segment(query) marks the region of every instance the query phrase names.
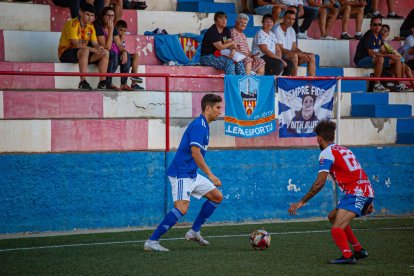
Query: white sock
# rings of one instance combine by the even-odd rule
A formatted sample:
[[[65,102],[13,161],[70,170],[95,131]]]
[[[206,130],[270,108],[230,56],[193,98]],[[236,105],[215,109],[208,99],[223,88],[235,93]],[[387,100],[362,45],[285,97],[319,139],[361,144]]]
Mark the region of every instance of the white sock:
[[[395,15],[395,12],[392,12],[390,13],[387,14],[393,16]]]
[[[374,12],[373,13],[374,16],[379,15],[379,11],[376,11]]]
[[[358,36],[362,34],[362,32],[356,32],[356,33],[354,34]]]

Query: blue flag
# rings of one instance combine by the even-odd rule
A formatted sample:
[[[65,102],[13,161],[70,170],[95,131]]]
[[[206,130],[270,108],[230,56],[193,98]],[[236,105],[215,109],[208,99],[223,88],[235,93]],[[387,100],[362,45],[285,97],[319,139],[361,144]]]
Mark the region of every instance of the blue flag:
[[[276,130],[275,115],[275,82],[273,76],[234,76],[226,75],[224,79],[225,81],[225,88],[224,92],[225,100],[225,135],[237,136],[247,138],[268,135]]]
[[[336,80],[294,80],[278,78],[279,118],[279,137],[315,137],[314,128],[320,120],[330,120],[332,116],[333,101],[333,97],[336,84]]]

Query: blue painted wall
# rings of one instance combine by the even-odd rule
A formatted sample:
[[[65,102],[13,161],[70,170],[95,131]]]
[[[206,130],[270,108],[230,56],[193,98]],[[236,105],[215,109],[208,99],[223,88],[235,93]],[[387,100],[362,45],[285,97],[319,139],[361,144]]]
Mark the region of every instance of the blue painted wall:
[[[165,184],[165,154],[161,152],[129,152],[127,153],[101,153],[0,155],[0,233],[32,232],[136,226],[154,226],[163,218],[164,211],[172,207],[169,185]],[[222,190],[225,200],[217,210],[210,221],[238,222],[271,219],[292,219],[286,214],[289,203],[298,200],[308,191],[317,174],[319,149],[230,150],[209,151],[206,158],[213,171],[223,182]],[[414,146],[391,146],[382,148],[371,147],[351,148],[370,177],[376,193],[376,215],[401,215],[414,213]],[[332,190],[332,184],[328,182],[320,193],[301,210],[299,218],[324,217],[334,205]],[[190,210],[183,221],[193,221],[202,202],[192,198]],[[167,157],[169,162],[175,153],[169,153]]]

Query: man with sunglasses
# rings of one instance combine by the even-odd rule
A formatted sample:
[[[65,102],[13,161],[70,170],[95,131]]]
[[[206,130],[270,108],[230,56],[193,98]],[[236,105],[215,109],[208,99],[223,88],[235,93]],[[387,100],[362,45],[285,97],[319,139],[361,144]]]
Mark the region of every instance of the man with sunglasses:
[[[374,77],[376,78],[380,77],[383,71],[383,67],[387,68],[391,68],[394,77],[399,78],[401,77],[402,67],[401,59],[397,56],[393,54],[389,54],[384,47],[384,42],[381,34],[382,20],[380,17],[372,17],[370,24],[370,30],[366,32],[360,40],[357,47],[354,59],[356,66],[360,68],[374,68]],[[379,81],[375,81],[373,92],[389,92],[390,90],[382,85]],[[400,83],[396,88],[397,91],[402,92],[409,90],[404,84]]]

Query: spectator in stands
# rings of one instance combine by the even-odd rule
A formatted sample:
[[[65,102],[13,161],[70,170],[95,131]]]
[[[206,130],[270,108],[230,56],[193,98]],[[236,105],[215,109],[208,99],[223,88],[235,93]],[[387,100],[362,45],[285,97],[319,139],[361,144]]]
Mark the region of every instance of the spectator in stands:
[[[109,51],[109,60],[107,72],[110,73],[115,73],[118,66],[120,65],[120,69],[121,73],[129,73],[131,65],[131,58],[129,53],[125,49],[121,41],[117,30],[114,23],[115,12],[114,8],[108,6],[103,9],[98,19],[94,25],[96,30],[97,38],[99,44]],[[106,77],[106,89],[121,90],[132,91],[133,89],[127,85],[127,77],[121,77],[121,87],[119,88],[112,84],[112,77]]]
[[[291,10],[296,11],[297,17],[296,15],[296,20],[293,27],[297,35],[297,39],[312,39],[306,35],[306,31],[311,25],[314,19],[318,18],[318,10],[313,7],[309,7],[308,5],[304,5],[304,0],[277,0],[282,4],[288,6],[287,10]],[[300,18],[304,18],[300,28],[298,22]]]
[[[414,24],[411,28],[411,35],[410,35],[406,38],[402,47],[400,51],[405,59],[405,61],[410,68],[414,70]]]
[[[339,13],[342,17],[342,33],[340,39],[355,39],[359,40],[362,36],[362,26],[364,14],[364,7],[366,6],[366,2],[363,0],[339,0],[340,6],[341,4]],[[348,32],[348,21],[351,16],[355,16],[356,26],[356,31],[355,36],[351,36]]]
[[[411,33],[411,29],[414,25],[414,9],[412,9],[404,21],[400,28],[400,36],[401,38],[405,38],[409,36]]]
[[[388,13],[386,17],[389,19],[401,19],[405,17],[396,14],[394,10],[394,8],[395,0],[386,0],[387,5],[388,9]],[[373,17],[378,17],[383,18],[385,17],[381,15],[379,11],[379,0],[372,0],[366,2],[371,2],[371,6],[372,14]]]
[[[387,38],[390,32],[390,26],[385,24],[383,24],[381,30],[381,34],[384,41],[384,47],[387,53],[390,54],[394,54],[400,57],[402,64],[402,72],[401,74],[403,78],[405,76],[409,78],[413,78],[413,76],[410,68],[405,62],[405,58],[396,50],[389,44],[386,41]],[[414,88],[414,81],[411,81],[411,84]]]
[[[54,4],[59,6],[66,7],[70,8],[71,14],[71,18],[74,18],[79,16],[80,7],[85,4],[89,4],[94,5],[96,13],[97,16],[103,8],[104,6],[104,0],[53,0]]]
[[[302,64],[307,63],[307,76],[315,76],[316,72],[316,67],[315,56],[313,53],[309,53],[303,52],[298,48],[293,27],[296,15],[293,11],[286,11],[282,23],[275,25],[272,30],[275,34],[277,38],[279,45],[282,51],[284,60],[292,61],[292,69],[291,76],[297,76],[298,65]]]
[[[270,14],[265,14],[262,19],[262,28],[255,35],[253,42],[252,49],[252,53],[261,57],[265,62],[265,75],[280,75],[283,73],[288,76],[291,72],[291,65],[289,68],[287,62],[282,59],[282,53],[280,48],[278,45],[278,41],[275,34],[271,30],[274,24],[273,20],[273,16]]]
[[[308,0],[309,7],[313,7],[317,9],[319,18],[318,20],[319,24],[319,28],[321,33],[321,39],[328,40],[335,40],[337,39],[329,35],[338,15],[339,11],[339,5],[333,0],[323,0],[319,1],[315,0]]]
[[[360,68],[374,68],[374,77],[379,78],[383,71],[383,67],[389,68],[390,66],[395,77],[399,78],[401,77],[402,67],[401,58],[397,55],[387,53],[384,46],[384,42],[381,34],[382,20],[380,17],[372,17],[370,24],[370,30],[367,31],[360,40],[357,47],[354,59],[355,64]],[[375,81],[373,92],[389,92],[389,89],[385,88],[379,81]],[[404,84],[400,83],[397,87],[397,91],[407,91],[408,89]]]
[[[246,74],[249,75],[252,73],[259,75],[263,75],[265,70],[265,61],[257,55],[252,55],[248,45],[247,38],[243,32],[246,28],[249,18],[246,14],[240,13],[236,19],[236,23],[235,27],[230,30],[232,38],[237,45],[237,51],[245,55],[247,57],[243,61],[245,69]]]
[[[108,65],[109,56],[109,52],[97,42],[96,32],[92,22],[95,17],[95,7],[89,4],[85,4],[80,11],[80,15],[78,18],[74,18],[66,22],[63,28],[59,43],[58,54],[60,61],[64,63],[78,63],[80,72],[85,74],[88,70],[88,63],[98,63],[99,73],[106,73]],[[80,77],[79,89],[85,89],[90,90],[92,89],[84,76]],[[100,81],[98,85],[98,89],[104,89],[106,85],[105,77],[100,77]],[[87,46],[90,42],[91,46]]]
[[[125,37],[125,36],[127,29],[127,23],[123,20],[119,20],[116,24],[116,28],[118,32],[121,42],[124,47],[126,46]],[[134,54],[130,54],[131,62],[131,73],[138,73],[138,58],[139,58],[137,53],[132,53]],[[144,81],[139,77],[134,77],[136,76],[129,78],[132,80],[131,87],[135,90],[143,90],[145,89],[138,84],[138,83],[142,83]]]
[[[275,23],[278,20],[279,16],[282,16],[287,8],[286,5],[281,4],[276,0],[253,0],[253,7],[256,14],[259,15],[272,14]]]
[[[115,11],[115,15],[114,22],[118,22],[117,21],[122,19],[123,9],[123,0],[104,0],[104,7],[109,7],[109,6],[113,7],[114,11]]]
[[[211,66],[217,69],[224,70],[225,74],[232,75],[236,74],[239,75],[244,75],[245,71],[243,61],[235,63],[232,59],[236,52],[237,44],[232,40],[230,31],[227,27],[227,14],[221,11],[217,11],[214,16],[214,24],[207,30],[202,40],[200,61],[201,65],[207,66]],[[221,54],[220,51],[226,49],[231,50],[230,58]]]

